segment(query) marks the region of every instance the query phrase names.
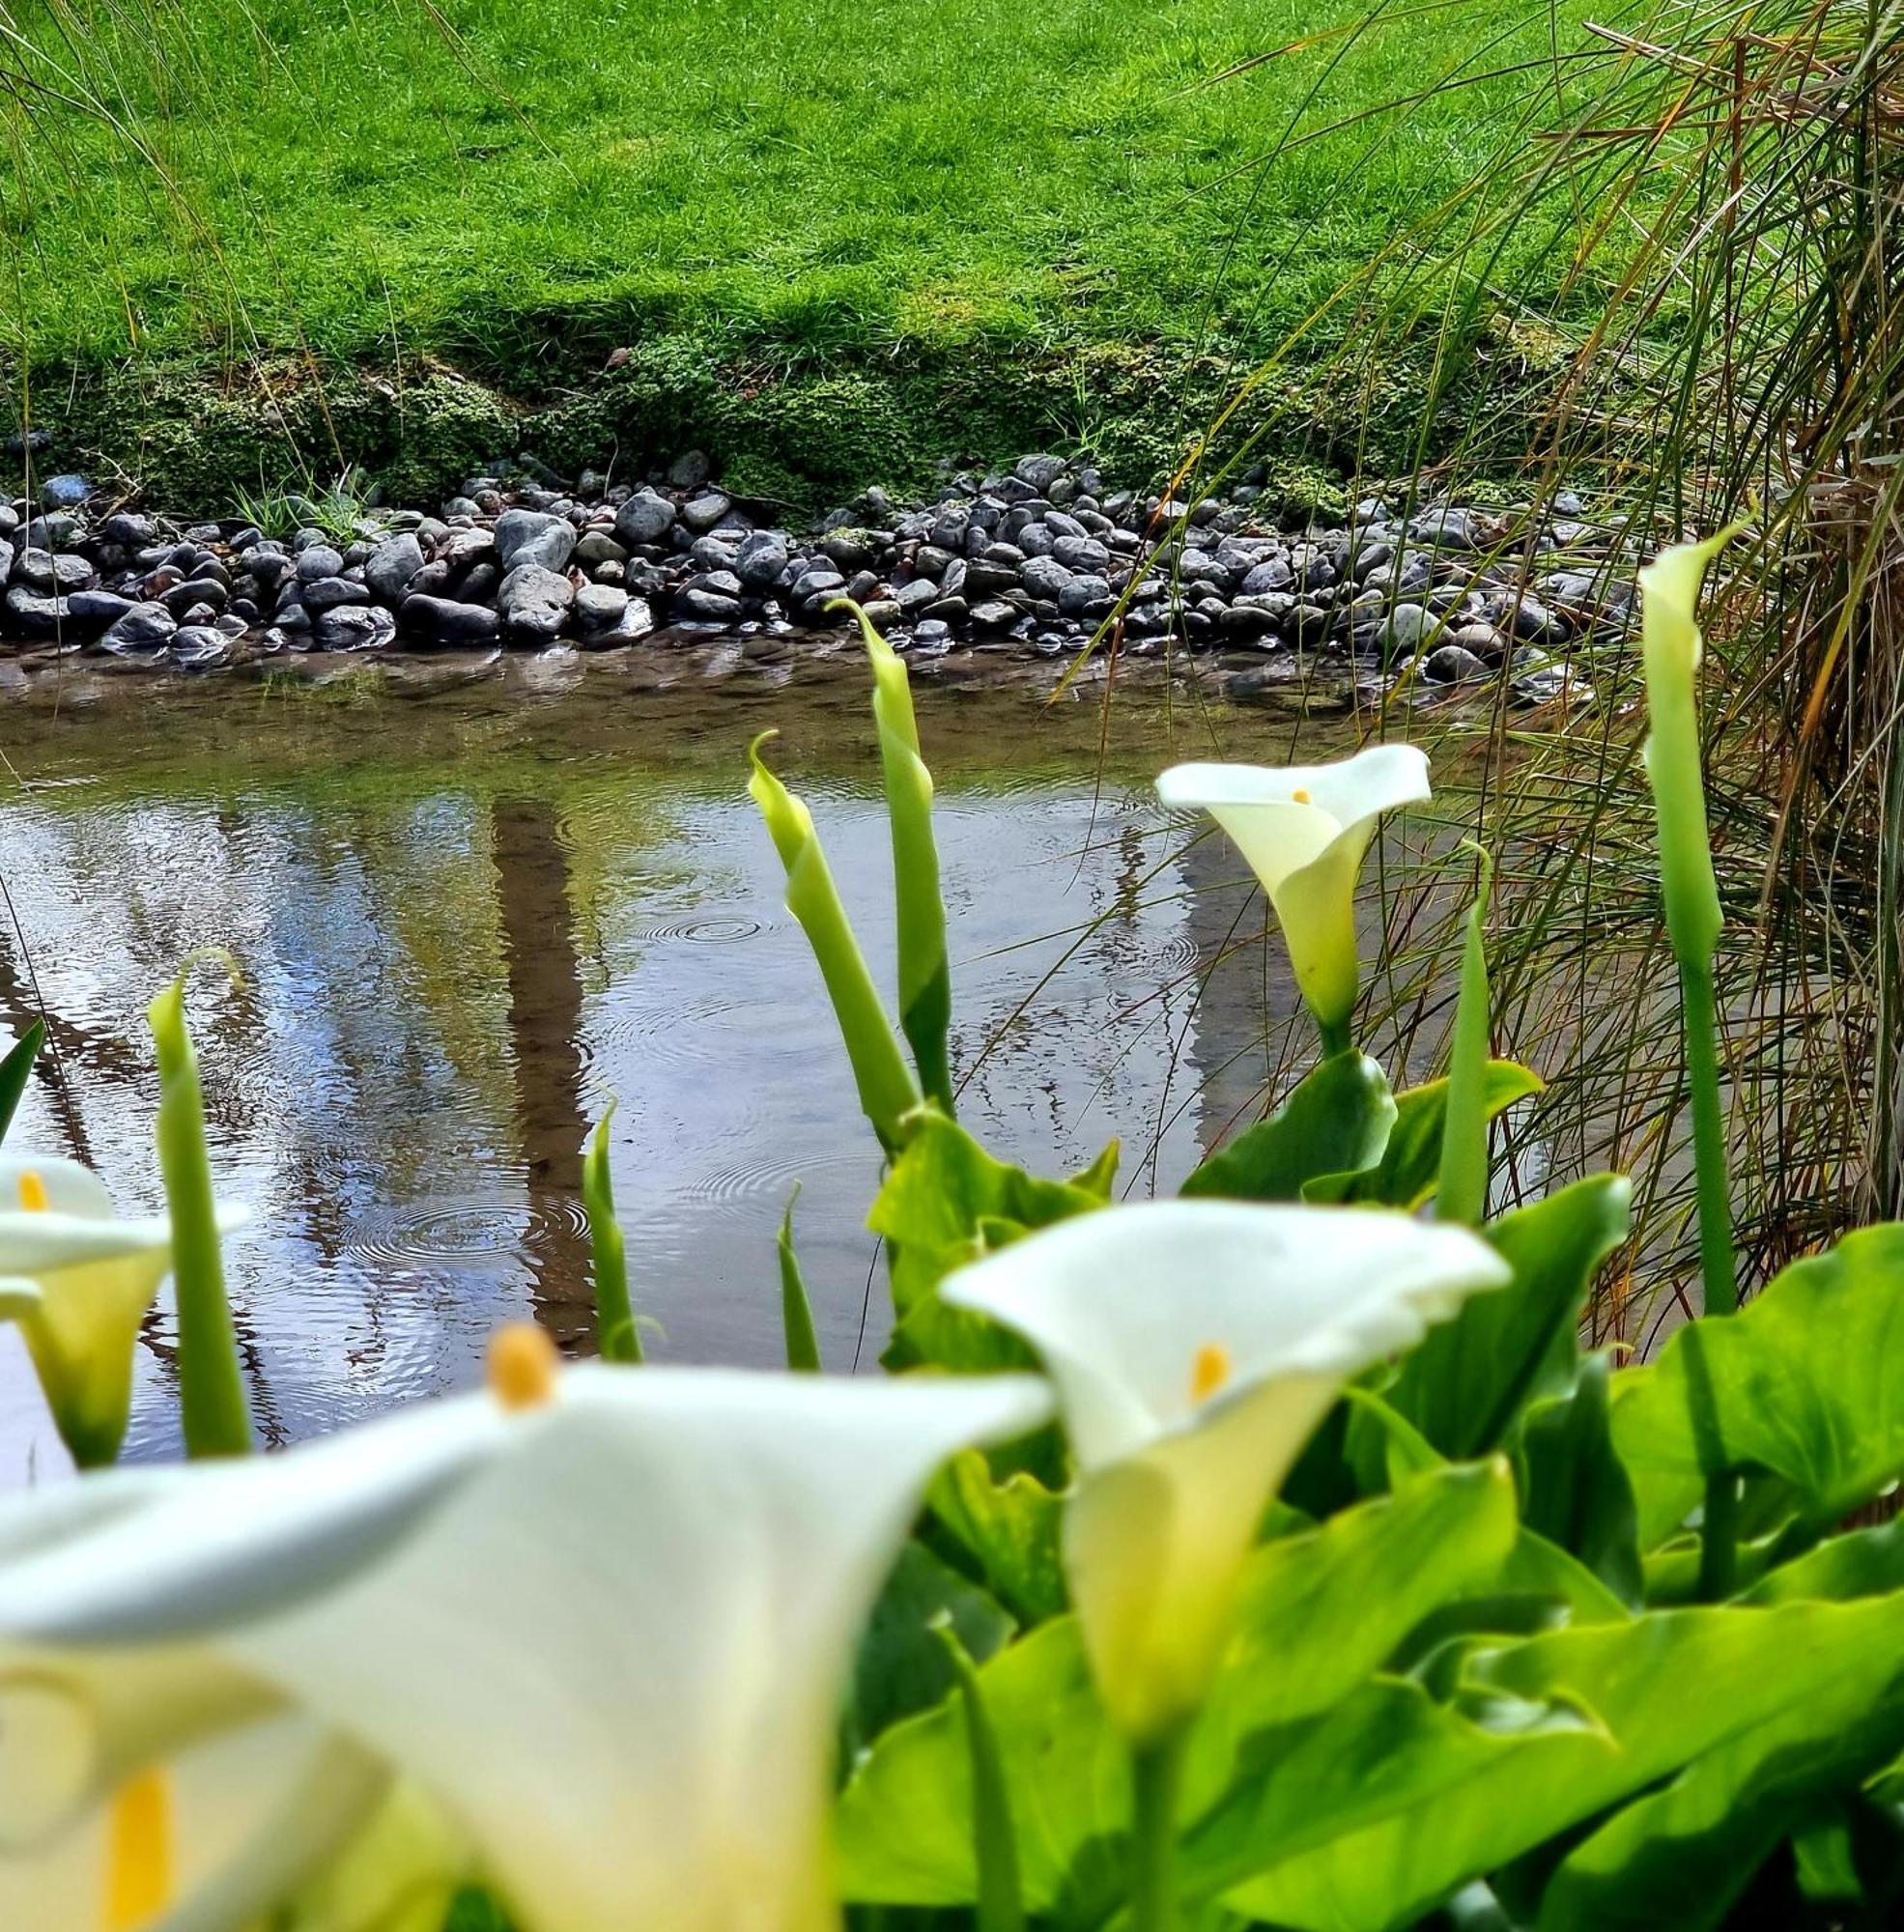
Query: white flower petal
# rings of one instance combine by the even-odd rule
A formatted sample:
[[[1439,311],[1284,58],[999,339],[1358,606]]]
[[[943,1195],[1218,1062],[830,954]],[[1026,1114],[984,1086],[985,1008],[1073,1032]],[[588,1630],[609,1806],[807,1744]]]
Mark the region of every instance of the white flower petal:
[[[108,1190],[95,1173],[81,1163],[62,1157],[0,1154],[0,1211],[13,1211],[24,1208],[20,1187],[22,1176],[36,1176],[44,1191],[48,1209],[55,1213],[92,1219],[111,1219],[116,1211]]]
[[[1268,1378],[1288,1375],[1347,1377],[1421,1338],[1428,1322],[1450,1315],[1468,1292],[1504,1283],[1509,1271],[1493,1251],[1466,1231],[1372,1209],[1265,1206],[1214,1201],[1174,1201],[1121,1208],[1075,1218],[1010,1245],[952,1274],[940,1291],[947,1301],[992,1316],[1031,1341],[1051,1371],[1080,1462],[1090,1469],[1202,1419],[1195,1389],[1200,1352],[1213,1344],[1228,1361],[1219,1403]]]

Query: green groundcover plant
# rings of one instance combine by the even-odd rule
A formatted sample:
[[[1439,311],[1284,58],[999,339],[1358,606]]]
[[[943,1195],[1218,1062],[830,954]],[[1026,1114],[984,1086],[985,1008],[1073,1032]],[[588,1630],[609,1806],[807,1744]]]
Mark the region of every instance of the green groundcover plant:
[[[1881,1506],[1904,1472],[1904,1227],[1857,1231],[1735,1308],[1709,967],[1718,929],[1696,757],[1697,592],[1710,546],[1667,553],[1648,573],[1645,639],[1664,901],[1683,990],[1707,1307],[1642,1366],[1581,1350],[1578,1319],[1597,1270],[1633,1241],[1626,1181],[1602,1175],[1491,1213],[1490,1124],[1540,1081],[1490,1053],[1484,884],[1469,920],[1446,1076],[1399,1093],[1354,1042],[1356,880],[1381,814],[1429,796],[1421,753],[1386,746],[1313,770],[1180,766],[1159,781],[1168,805],[1210,811],[1260,875],[1322,1046],[1314,1071],[1163,1201],[1114,1206],[1115,1147],[1084,1173],[1041,1178],[993,1157],[958,1122],[946,1040],[952,997],[926,772],[901,662],[867,628],[895,853],[900,1016],[889,1017],[835,887],[812,816],[753,750],[753,781],[887,1164],[868,1223],[885,1240],[893,1316],[880,1377],[823,1376],[788,1212],[778,1247],[786,1371],[679,1370],[645,1362],[600,1137],[585,1168],[605,1359],[565,1368],[534,1327],[497,1336],[485,1386],[270,1458],[250,1456],[182,980],[154,1003],[166,1216],[125,1220],[85,1169],[25,1154],[0,1160],[0,1314],[19,1323],[78,1480],[0,1503],[0,1924],[63,1932],[810,1932],[840,1923],[1135,1932],[1254,1924],[1317,1931],[1891,1925],[1904,1892],[1904,1535]],[[185,1464],[116,1471],[137,1325],[168,1269],[177,1282]],[[38,1040],[0,1063],[0,1126],[12,1116]]]

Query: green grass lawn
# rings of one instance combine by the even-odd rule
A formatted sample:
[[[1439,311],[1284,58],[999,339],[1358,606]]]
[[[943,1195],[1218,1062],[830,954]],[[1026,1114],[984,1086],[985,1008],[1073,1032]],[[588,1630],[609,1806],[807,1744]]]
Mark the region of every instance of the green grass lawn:
[[[6,331],[34,364],[308,349],[325,360],[383,361],[430,352],[518,383],[656,330],[746,344],[749,353],[802,363],[1007,342],[1196,341],[1210,319],[1231,345],[1267,345],[1490,151],[1539,82],[1538,60],[1576,15],[1533,9],[1518,27],[1473,0],[1399,18],[1348,40],[1324,32],[1358,18],[1349,0],[27,0],[1,49],[14,162],[3,215],[11,275],[0,288]],[[1517,61],[1536,71],[1307,141],[1253,171],[1293,126],[1318,130],[1454,73]],[[1204,84],[1231,64],[1309,36],[1311,44],[1219,86]]]

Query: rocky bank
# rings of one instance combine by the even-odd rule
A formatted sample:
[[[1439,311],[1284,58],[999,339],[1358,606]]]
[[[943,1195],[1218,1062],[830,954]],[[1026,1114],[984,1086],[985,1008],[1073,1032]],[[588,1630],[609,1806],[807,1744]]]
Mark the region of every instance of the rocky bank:
[[[1504,676],[1528,700],[1584,696],[1579,648],[1623,636],[1632,615],[1634,550],[1619,521],[1594,525],[1566,494],[1540,512],[1370,496],[1343,527],[1284,527],[1253,480],[1190,503],[1115,489],[1089,460],[1034,453],[1000,472],[949,474],[937,500],[900,506],[876,488],[806,532],[781,526],[768,505],[730,497],[693,452],[633,486],[584,472],[572,486],[527,461],[469,481],[436,512],[377,508],[276,533],[238,520],[179,524],[110,499],[80,476],[60,476],[0,510],[0,633],[26,666],[81,654],[131,668],[213,670],[289,653],[565,646],[619,650],[694,635],[782,636],[839,626],[835,600],[850,596],[903,648],[928,655],[975,640],[1038,657],[1072,652],[1113,618],[1123,651],[1221,650],[1245,683],[1251,658],[1336,659],[1356,675],[1412,670],[1427,683],[1459,684]]]

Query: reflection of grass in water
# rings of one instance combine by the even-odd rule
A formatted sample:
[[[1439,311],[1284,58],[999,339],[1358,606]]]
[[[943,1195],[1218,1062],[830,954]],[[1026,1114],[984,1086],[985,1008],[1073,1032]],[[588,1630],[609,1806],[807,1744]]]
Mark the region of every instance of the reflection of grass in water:
[[[1293,113],[1320,126],[1410,92],[1482,44],[1538,55],[1548,37],[1544,9],[1507,29],[1456,9],[1424,10],[1344,49],[1324,40],[1223,89],[1199,88],[1215,71],[1327,25],[1297,0],[1239,11],[1217,0],[1181,0],[1165,13],[1132,0],[980,1],[950,9],[761,0],[746,7],[528,0],[441,10],[424,0],[176,0],[132,9],[97,0],[43,0],[0,52],[14,160],[8,331],[43,354],[220,349],[368,356],[435,349],[532,377],[565,334],[595,348],[656,328],[684,327],[712,342],[736,329],[779,355],[823,357],[988,336],[1035,346],[1055,336],[1179,338],[1195,327],[1250,185],[1198,196],[1262,154]],[[1226,301],[1270,330],[1301,314],[1385,238],[1400,205],[1437,198],[1450,168],[1486,151],[1491,109],[1513,96],[1513,82],[1293,148],[1254,208]]]

